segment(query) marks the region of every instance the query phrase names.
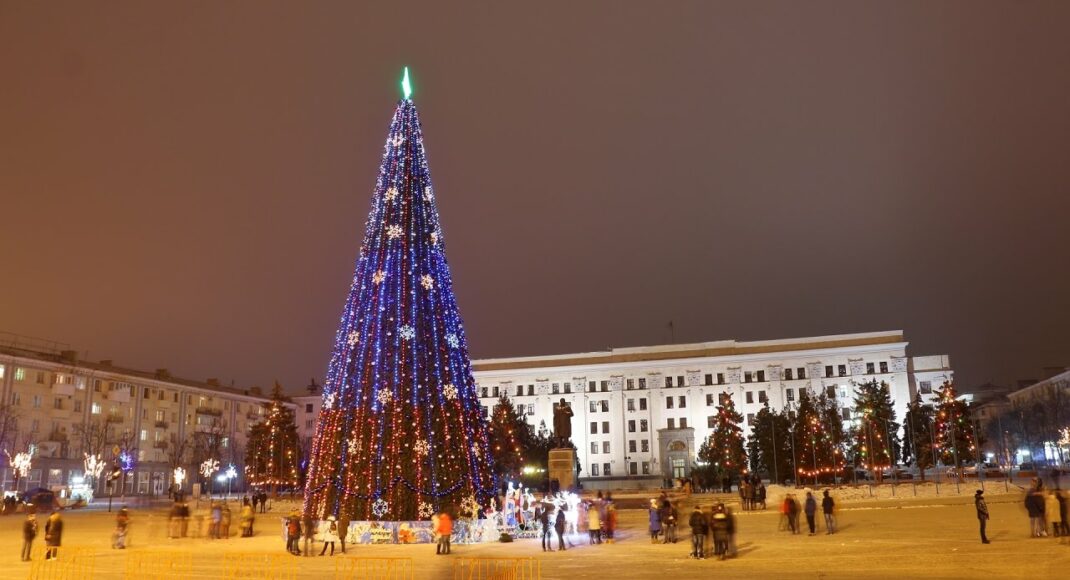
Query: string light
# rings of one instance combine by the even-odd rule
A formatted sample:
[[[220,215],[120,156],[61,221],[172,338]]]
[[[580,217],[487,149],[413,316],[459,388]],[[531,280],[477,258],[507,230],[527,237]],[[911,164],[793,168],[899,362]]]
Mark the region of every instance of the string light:
[[[462,499],[481,501],[495,493],[484,413],[477,396],[462,323],[453,292],[417,109],[407,92],[394,111],[353,280],[341,315],[324,386],[324,401],[310,455],[304,507],[308,514],[344,514],[354,519],[375,517],[398,520],[414,520],[428,514],[429,506],[458,505]],[[359,341],[345,340],[355,332]]]
[[[280,385],[276,383],[264,420],[251,427],[246,458],[248,483],[255,486],[273,488],[273,493],[278,487],[296,488],[299,484],[298,447],[299,443],[294,414],[284,403],[285,399]],[[347,343],[356,343],[351,332],[345,339]]]

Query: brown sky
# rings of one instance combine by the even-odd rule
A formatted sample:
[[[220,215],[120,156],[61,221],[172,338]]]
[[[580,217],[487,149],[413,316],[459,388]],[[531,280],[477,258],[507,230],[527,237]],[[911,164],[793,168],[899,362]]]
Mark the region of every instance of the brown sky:
[[[1070,365],[1070,112],[1070,2],[500,2],[476,3],[238,2],[4,2],[0,10],[0,330],[59,340],[100,359],[197,378],[216,377],[248,385],[279,379],[292,391],[323,374],[360,239],[402,65],[412,66],[456,289],[474,357],[544,354],[669,342],[667,321],[675,320],[677,341],[774,338],[892,329],[905,329],[915,354],[950,353],[962,386],[1038,375],[1043,365]]]

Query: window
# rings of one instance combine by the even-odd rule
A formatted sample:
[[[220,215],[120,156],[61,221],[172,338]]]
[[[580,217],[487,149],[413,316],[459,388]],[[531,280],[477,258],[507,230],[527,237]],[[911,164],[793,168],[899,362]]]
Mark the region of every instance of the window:
[[[747,424],[751,426],[754,422],[755,415],[752,413],[748,414],[747,415]]]
[[[664,377],[665,387],[672,387],[672,377],[670,376],[666,376]]]
[[[875,367],[874,363],[866,363],[866,373],[869,374],[875,374]]]
[[[591,454],[598,454],[599,450],[598,443],[596,442],[591,442]]]
[[[678,376],[676,377],[677,381],[676,384],[679,388],[680,387],[684,386],[684,376]]]
[[[712,385],[713,378],[713,374],[705,374],[704,377],[704,382],[703,384],[707,386]]]
[[[673,418],[668,418],[667,421],[667,428],[670,429],[675,429],[675,419]]]
[[[678,408],[686,408],[686,397],[684,396],[679,396],[678,399]]]
[[[145,387],[144,389],[143,387],[143,397],[144,399],[148,399],[151,397],[151,393],[149,388]]]
[[[687,417],[680,418],[680,429],[684,429],[688,427],[687,419]]]
[[[523,391],[523,385],[518,385],[516,386],[516,390],[515,392],[516,396],[523,396],[524,392]]]
[[[846,365],[838,365],[838,368],[837,366],[839,376],[842,377],[847,376],[847,372]]]
[[[147,441],[147,431],[146,429],[142,429],[141,431],[140,429],[140,435],[139,440],[145,442],[143,441]]]
[[[786,389],[786,399],[790,402],[795,400],[795,394],[794,389],[790,388]]]
[[[54,409],[61,410],[63,409],[63,400],[61,397],[57,397],[55,398],[54,399]]]
[[[607,400],[601,400],[600,405],[602,412],[608,412],[609,410],[609,401]]]
[[[716,416],[712,415],[707,417],[707,428],[713,429],[715,427],[716,423]]]
[[[636,421],[634,420],[628,420],[628,432],[635,432],[636,430]]]
[[[25,379],[25,369],[21,368],[16,368],[15,373],[15,380],[18,381],[24,381]]]
[[[606,441],[602,442],[602,451],[605,455],[610,453],[610,442]]]
[[[641,465],[642,465],[642,474],[645,475],[649,475],[650,473],[650,464],[651,463],[643,461]]]
[[[885,374],[883,373],[888,373],[888,364],[886,361],[882,361],[879,363],[879,367],[880,373]]]
[[[597,432],[598,423],[593,421],[591,422],[590,423],[590,433],[593,434],[597,434],[598,430]]]
[[[528,396],[532,396],[535,394],[534,389],[534,385],[529,384],[528,387],[527,392]]]
[[[787,369],[784,369],[784,380],[792,380],[793,378],[793,369],[789,368],[785,368]]]
[[[313,420],[311,419],[306,419],[305,426],[307,429],[311,429],[313,426]]]
[[[18,392],[12,392],[12,404],[17,406],[21,404],[21,394]]]
[[[487,387],[482,387],[481,390],[481,397],[485,397],[484,398],[489,396],[489,392]]]
[[[806,373],[805,368],[801,367],[797,369],[797,373],[796,374],[798,379],[805,379],[806,377]]]
[[[308,413],[312,413],[313,411],[313,404],[308,402],[305,406],[305,412]]]
[[[98,402],[93,402],[91,405],[91,413],[94,414],[101,414],[102,410],[101,406]]]
[[[598,406],[597,401],[593,400],[589,400],[589,411],[592,413],[597,412],[598,408]]]
[[[45,372],[41,371],[37,371],[36,376],[36,382],[39,384],[45,384]]]
[[[931,394],[932,392],[931,381],[919,381],[919,390],[921,394]]]
[[[31,432],[35,433],[38,432],[39,428],[39,419],[33,419],[31,423]]]
[[[564,390],[565,394],[571,394],[572,390],[571,383],[569,382],[565,382],[564,385]]]
[[[649,453],[649,440],[641,440],[641,452],[645,453]]]
[[[607,380],[604,380],[600,382],[600,390],[603,392],[608,392],[609,390],[609,385]]]
[[[639,389],[644,391],[647,387],[646,378],[640,378],[638,383],[639,385]]]
[[[495,385],[492,389],[492,396],[495,397],[499,397],[499,387]]]
[[[560,385],[557,383],[552,383],[552,394],[560,394]]]
[[[753,373],[749,371],[744,372],[744,382],[747,383],[751,383],[753,379]]]
[[[596,390],[596,382],[594,381],[589,381],[588,386],[588,392],[595,392]]]
[[[826,393],[827,397],[831,398],[835,398],[836,396],[836,385],[831,385],[827,387],[826,388]]]
[[[162,388],[158,393],[158,400],[161,401],[165,400],[165,392]]]
[[[525,405],[523,404],[517,404],[516,407],[516,411],[518,415],[524,415],[525,413]]]
[[[631,411],[634,412],[635,410],[635,400],[630,398],[627,401],[627,411]]]
[[[603,475],[605,476],[609,476],[611,475],[610,464],[611,463],[603,463]]]
[[[641,421],[640,419],[640,431],[643,432],[647,432],[648,430],[648,422],[646,419],[642,419]]]
[[[757,382],[765,382],[765,371],[763,370],[759,370],[756,374],[756,378]]]
[[[599,474],[599,467],[597,463],[592,463],[591,466],[591,472],[592,476],[598,476]]]
[[[639,401],[639,406],[640,410],[647,410],[647,399],[645,398],[640,398]]]
[[[753,392],[749,391],[748,390],[745,394],[745,399],[747,404],[752,404],[753,402]]]
[[[637,451],[637,447],[636,442],[635,440],[629,440],[628,445],[628,449],[629,453],[634,453]]]
[[[630,474],[631,475],[637,475],[638,473],[638,463],[636,462],[630,462],[629,466]]]
[[[717,373],[717,384],[722,386],[725,382],[723,373]]]
[[[178,403],[179,401],[179,393],[177,392],[175,392],[173,397],[173,401],[174,403]]]
[[[825,365],[825,376],[826,378],[833,377],[834,375],[833,370],[833,366],[829,365]]]
[[[767,401],[766,391],[762,390],[763,391],[758,391],[758,399],[759,403],[766,403]]]
[[[714,406],[714,398],[713,394],[706,394],[706,405],[709,406]]]
[[[74,403],[74,411],[79,414],[82,410],[82,401],[80,400],[75,400]]]
[[[32,401],[33,408],[40,408],[41,406],[42,399],[40,395],[34,395]]]
[[[610,432],[609,427],[610,424],[609,421],[603,421],[602,424],[602,432],[603,434],[607,434]]]
[[[635,385],[635,380],[630,378],[626,380],[626,389],[629,390],[633,390]]]
[[[674,400],[672,396],[668,396],[667,398],[666,396],[666,409],[673,409],[674,407]]]

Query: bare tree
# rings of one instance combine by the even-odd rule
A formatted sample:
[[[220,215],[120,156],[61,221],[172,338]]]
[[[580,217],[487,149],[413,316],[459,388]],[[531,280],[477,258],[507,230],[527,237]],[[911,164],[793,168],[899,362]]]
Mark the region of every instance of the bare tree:
[[[81,453],[91,455],[98,455],[103,458],[108,448],[108,445],[111,439],[108,426],[106,422],[100,419],[95,418],[83,423],[77,423],[72,426],[72,430],[74,434],[74,439],[78,441]]]
[[[19,414],[17,408],[8,404],[0,404],[0,450],[12,450],[16,445],[18,437],[17,433]]]

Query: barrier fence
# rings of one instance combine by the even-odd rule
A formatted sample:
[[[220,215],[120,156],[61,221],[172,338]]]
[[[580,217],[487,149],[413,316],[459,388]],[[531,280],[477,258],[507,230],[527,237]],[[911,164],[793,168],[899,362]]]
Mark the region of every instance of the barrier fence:
[[[534,558],[486,558],[472,557],[470,558],[457,558],[453,560],[452,573],[452,580],[541,580],[541,562]]]
[[[32,559],[28,579],[33,580],[79,580],[93,577],[95,570],[95,552],[87,548],[49,547],[41,546],[32,552]]]
[[[186,580],[192,577],[192,568],[193,558],[191,552],[166,551],[147,551],[143,552],[127,552],[123,578],[127,580]]]
[[[220,577],[229,580],[297,580],[297,559],[291,554],[242,552],[224,552],[223,557],[223,565]]]
[[[335,562],[335,580],[413,580],[413,563],[411,558],[363,557],[347,557],[338,558]]]

